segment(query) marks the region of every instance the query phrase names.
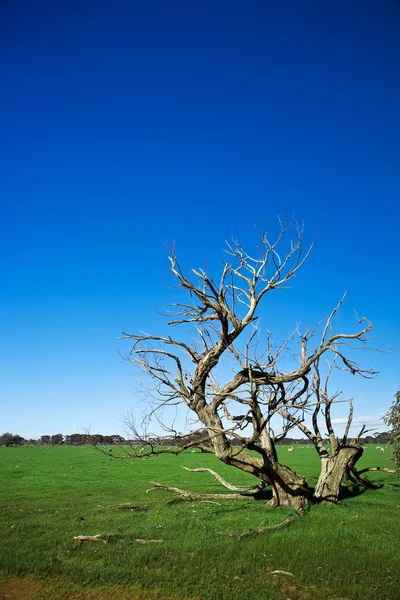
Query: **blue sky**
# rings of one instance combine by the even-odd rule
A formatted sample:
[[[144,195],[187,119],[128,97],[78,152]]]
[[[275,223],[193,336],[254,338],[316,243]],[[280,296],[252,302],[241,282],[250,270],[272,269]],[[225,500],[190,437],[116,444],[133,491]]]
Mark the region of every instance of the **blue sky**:
[[[165,325],[155,310],[174,300],[165,245],[174,239],[183,267],[208,265],[218,273],[225,240],[235,233],[247,248],[254,247],[253,226],[266,220],[275,227],[277,213],[294,215],[305,224],[306,239],[320,233],[312,255],[290,289],[266,301],[262,324],[273,331],[277,340],[298,323],[306,328],[328,314],[346,289],[348,296],[337,326],[350,329],[354,324],[354,310],[374,322],[375,347],[399,347],[399,281],[400,5],[395,0],[311,1],[216,0],[199,2],[114,0],[9,1],[0,4],[0,51],[4,81],[0,119],[2,135],[1,304],[1,384],[0,429],[31,437],[60,432],[68,434],[91,425],[93,431],[107,433],[121,431],[120,416],[132,407],[141,412],[134,373],[117,355],[128,346],[118,339],[121,331],[159,331]],[[389,354],[370,354],[359,359],[380,371],[376,380],[343,379],[343,391],[356,397],[356,415],[375,424],[400,387],[399,350]]]

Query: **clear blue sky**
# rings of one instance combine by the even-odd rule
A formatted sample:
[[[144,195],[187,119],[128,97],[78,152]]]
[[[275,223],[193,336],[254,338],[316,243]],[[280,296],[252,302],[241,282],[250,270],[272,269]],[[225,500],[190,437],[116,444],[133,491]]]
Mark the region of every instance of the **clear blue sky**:
[[[276,339],[298,322],[305,328],[327,315],[345,289],[349,294],[338,325],[349,328],[354,324],[353,309],[373,320],[376,347],[399,347],[400,87],[400,4],[394,0],[311,1],[227,0],[178,1],[94,0],[10,0],[0,3],[0,52],[3,76],[0,122],[2,134],[1,303],[1,388],[0,429],[29,437],[60,432],[67,434],[89,426],[98,433],[121,432],[120,415],[138,402],[134,374],[116,353],[129,348],[117,338],[122,330],[158,332],[163,320],[154,311],[174,299],[169,282],[166,240],[175,240],[183,266],[202,266],[205,260],[218,269],[224,241],[234,232],[249,249],[254,244],[252,225],[275,221],[277,213],[293,214],[304,221],[307,237],[320,232],[314,253],[289,290],[267,304],[262,324],[275,332]],[[372,383],[356,378],[343,382],[343,389],[356,396],[356,414],[374,423],[387,410],[400,383],[399,350],[390,355],[372,354],[359,358],[381,372]]]

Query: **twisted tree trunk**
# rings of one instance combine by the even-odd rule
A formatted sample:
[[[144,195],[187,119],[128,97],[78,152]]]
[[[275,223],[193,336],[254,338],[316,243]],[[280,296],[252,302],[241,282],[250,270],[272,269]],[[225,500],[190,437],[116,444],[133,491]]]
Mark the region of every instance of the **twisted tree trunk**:
[[[341,483],[348,469],[352,469],[363,453],[363,447],[355,445],[353,446],[348,445],[338,448],[332,455],[326,454],[321,455],[321,470],[314,494],[314,499],[318,502],[337,503],[339,498]]]
[[[271,505],[276,506],[287,506],[299,511],[310,502],[310,491],[304,478],[288,467],[279,463],[275,463],[273,471],[270,478],[272,490],[272,496]]]
[[[215,431],[222,430],[222,424],[219,416],[206,409],[202,414],[202,419],[206,424],[209,432],[214,453],[217,458],[226,464],[231,465],[243,471],[250,473],[271,487],[272,491],[272,499],[270,503],[273,506],[283,506],[292,507],[297,511],[310,502],[310,493],[305,479],[288,467],[279,463],[274,443],[265,430],[262,436],[262,448],[258,446],[258,450],[261,454],[261,458],[256,457],[248,451],[237,451],[230,443],[224,434],[215,435]]]
[[[229,454],[222,457],[217,454],[215,455],[226,464],[232,465],[241,470],[251,473],[267,485],[271,487],[272,493],[271,506],[280,506],[291,507],[298,511],[304,506],[310,503],[311,495],[307,484],[304,478],[288,467],[279,463],[278,461],[266,459],[262,460],[253,456],[248,452],[241,452],[236,455]]]

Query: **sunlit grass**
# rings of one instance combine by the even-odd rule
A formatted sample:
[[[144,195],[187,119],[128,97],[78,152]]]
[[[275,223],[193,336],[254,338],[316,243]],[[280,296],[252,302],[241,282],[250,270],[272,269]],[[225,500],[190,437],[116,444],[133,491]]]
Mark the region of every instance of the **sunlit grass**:
[[[286,529],[237,541],[221,535],[217,532],[236,531],[278,523],[292,512],[288,509],[270,509],[263,502],[227,500],[219,503],[193,502],[165,505],[172,495],[165,491],[146,492],[155,481],[199,492],[224,492],[223,488],[208,473],[188,473],[181,466],[213,468],[232,483],[243,485],[255,483],[252,477],[220,463],[211,455],[186,453],[178,456],[163,456],[147,460],[114,460],[89,447],[23,447],[19,448],[0,448],[0,533],[0,569],[8,576],[34,574],[38,577],[52,577],[35,598],[79,598],[77,589],[91,590],[95,585],[100,599],[100,586],[120,586],[113,596],[124,598],[123,589],[142,598],[265,599],[331,599],[397,598],[399,587],[400,497],[398,487],[387,487],[348,497],[337,507],[314,506],[307,515]],[[283,461],[304,474],[312,486],[318,474],[318,456],[310,445],[288,454],[284,446],[279,449]],[[362,466],[390,466],[389,451],[377,453],[374,446],[368,446],[361,461]],[[78,535],[100,534],[114,534],[108,544],[86,543],[80,546],[72,538]],[[151,510],[141,512],[121,511],[116,505],[127,502],[152,505]],[[371,480],[399,484],[397,477],[371,472]],[[164,540],[160,544],[138,545],[135,538]],[[270,575],[275,569],[291,572],[293,576]]]

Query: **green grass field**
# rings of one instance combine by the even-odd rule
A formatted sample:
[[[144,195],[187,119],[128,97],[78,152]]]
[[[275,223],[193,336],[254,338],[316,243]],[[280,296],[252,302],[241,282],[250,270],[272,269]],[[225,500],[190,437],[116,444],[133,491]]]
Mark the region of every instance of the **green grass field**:
[[[200,492],[227,492],[209,473],[188,473],[181,466],[213,468],[229,481],[239,485],[256,483],[252,477],[219,463],[213,456],[188,452],[178,456],[160,456],[153,459],[126,461],[113,460],[90,447],[30,447],[0,448],[0,598],[32,600],[47,599],[164,599],[245,600],[249,599],[294,600],[393,600],[399,598],[400,576],[400,480],[395,476],[371,472],[370,480],[393,485],[346,498],[336,507],[316,506],[286,529],[238,540],[216,534],[279,523],[292,513],[289,509],[269,508],[262,501],[226,500],[216,503],[198,501],[166,505],[173,495],[163,491],[146,492],[153,481]],[[312,486],[318,473],[318,457],[313,447],[296,447],[292,456],[281,446],[282,460],[306,476]],[[389,449],[384,454],[368,445],[361,461],[362,466],[391,466]],[[73,539],[75,535],[114,534],[107,544],[89,542],[79,545]],[[114,506],[122,503],[145,504],[153,506],[149,511],[123,511]],[[142,545],[135,542],[135,538],[163,540],[159,543]],[[286,571],[294,575],[270,574],[276,570]]]

